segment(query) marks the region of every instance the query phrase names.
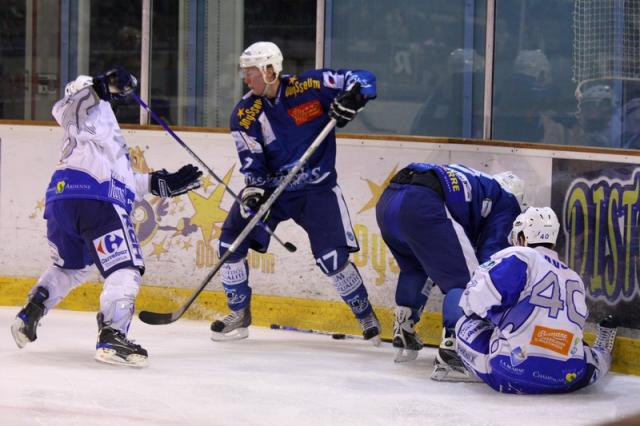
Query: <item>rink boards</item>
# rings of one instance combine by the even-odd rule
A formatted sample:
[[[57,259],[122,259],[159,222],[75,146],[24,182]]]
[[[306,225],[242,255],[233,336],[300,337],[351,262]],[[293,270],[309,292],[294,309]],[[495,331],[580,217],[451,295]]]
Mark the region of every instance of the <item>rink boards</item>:
[[[385,336],[390,337],[398,267],[383,242],[375,220],[375,204],[389,179],[409,162],[461,163],[489,174],[511,169],[527,182],[526,202],[530,205],[552,205],[561,219],[563,230],[559,245],[561,256],[584,277],[593,318],[608,310],[619,313],[628,328],[622,332],[633,337],[640,328],[638,275],[640,236],[637,224],[640,208],[640,167],[634,166],[639,158],[622,151],[599,152],[595,150],[570,151],[563,147],[548,149],[495,142],[485,144],[429,138],[371,138],[352,135],[339,138],[337,168],[340,183],[361,248],[351,259],[359,268],[383,324]],[[169,312],[181,304],[216,264],[215,243],[233,199],[213,177],[206,177],[200,190],[166,201],[150,195],[136,205],[132,215],[145,257],[147,270],[136,308]],[[2,124],[0,132],[0,305],[20,305],[39,274],[49,263],[43,211],[44,191],[57,161],[62,133],[57,127]],[[248,260],[254,296],[252,307],[255,325],[278,324],[356,334],[359,328],[325,276],[317,269],[304,232],[291,221],[280,225],[275,234],[299,247],[296,253],[289,253],[273,240],[267,254],[250,253]],[[193,160],[165,131],[128,129],[123,131],[136,169],[143,172],[165,168],[171,171]],[[236,192],[244,186],[233,141],[227,132],[177,131],[193,151]],[[218,276],[214,277],[207,290],[187,313],[189,317],[210,319],[227,311]],[[614,370],[640,374],[640,347],[635,339],[621,339],[614,357]],[[100,288],[97,272],[93,283],[78,288],[60,307],[77,310],[97,310]],[[429,343],[439,341],[439,293],[432,296],[419,330]]]

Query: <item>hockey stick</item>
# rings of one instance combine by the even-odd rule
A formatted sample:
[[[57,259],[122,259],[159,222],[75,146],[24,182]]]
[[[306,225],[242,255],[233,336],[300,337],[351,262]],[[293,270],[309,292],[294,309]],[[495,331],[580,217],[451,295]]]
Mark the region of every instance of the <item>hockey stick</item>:
[[[360,336],[341,334],[343,333],[334,333],[318,330],[312,329],[308,329],[300,328],[292,326],[288,326],[277,324],[271,324],[269,329],[278,330],[289,331],[321,335],[331,336],[333,339],[340,340],[349,338],[350,339],[365,339]]]
[[[188,146],[168,125],[165,121],[155,114],[145,102],[134,92],[131,95],[142,107],[148,111],[156,122],[157,122],[205,169],[218,183],[222,185],[225,189],[238,203],[242,204],[242,203],[239,197],[222,179],[195,154]],[[296,246],[289,242],[283,242],[262,220],[257,223],[272,237],[286,249],[290,252],[294,252],[297,250]]]
[[[190,297],[178,310],[168,313],[156,313],[148,311],[140,311],[139,316],[140,320],[146,323],[155,325],[172,323],[180,318],[191,305],[226,261],[242,243],[253,229],[259,220],[264,216],[271,206],[285,189],[299,171],[325,139],[331,130],[336,126],[336,119],[331,119],[304,153],[298,160],[279,185],[269,197],[261,206],[242,231],[236,238],[228,249]]]
[[[320,335],[329,336],[336,340],[354,339],[359,340],[364,340],[363,336],[354,335],[339,333],[334,333],[320,330],[300,328],[292,326],[288,326],[277,324],[271,324],[269,329],[278,330],[289,331]],[[380,339],[384,342],[390,343],[392,341],[389,339]]]

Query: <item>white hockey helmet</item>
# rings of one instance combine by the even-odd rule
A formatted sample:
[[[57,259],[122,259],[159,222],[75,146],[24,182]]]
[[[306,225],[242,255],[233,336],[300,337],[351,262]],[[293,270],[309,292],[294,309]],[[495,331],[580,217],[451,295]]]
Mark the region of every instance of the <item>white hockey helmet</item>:
[[[79,75],[76,79],[68,83],[65,87],[65,96],[70,96],[74,94],[84,88],[93,85],[93,77],[85,75]]]
[[[524,203],[524,199],[525,185],[523,180],[516,175],[511,171],[506,171],[494,175],[493,179],[497,181],[504,190],[512,194],[516,199],[522,209]]]
[[[246,48],[240,56],[239,63],[241,69],[253,67],[257,67],[261,71],[263,75],[265,74],[268,66],[272,66],[277,78],[283,67],[283,56],[277,45],[271,42],[256,42]]]
[[[521,214],[515,219],[509,238],[509,242],[513,245],[518,245],[518,237],[522,232],[525,238],[524,245],[526,246],[534,244],[546,243],[555,245],[559,231],[560,225],[557,217],[554,211],[549,207],[529,207],[525,212]]]

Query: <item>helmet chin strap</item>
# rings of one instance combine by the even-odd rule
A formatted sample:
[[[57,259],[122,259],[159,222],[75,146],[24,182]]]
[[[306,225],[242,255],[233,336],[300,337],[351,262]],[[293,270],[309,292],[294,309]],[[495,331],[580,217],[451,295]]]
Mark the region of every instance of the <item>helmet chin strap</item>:
[[[260,95],[261,97],[266,96],[268,91],[269,91],[270,86],[271,86],[277,82],[278,82],[278,73],[274,74],[274,78],[271,82],[267,81],[266,75],[266,71],[260,70],[261,72],[262,77],[265,84],[265,87],[263,91]]]

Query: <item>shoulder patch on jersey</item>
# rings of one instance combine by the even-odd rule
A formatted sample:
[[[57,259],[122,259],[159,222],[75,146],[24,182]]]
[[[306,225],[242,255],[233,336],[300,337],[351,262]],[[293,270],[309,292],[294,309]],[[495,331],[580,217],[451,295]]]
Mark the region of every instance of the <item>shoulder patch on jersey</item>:
[[[323,74],[323,82],[325,87],[336,89],[340,89],[344,87],[344,76],[340,74],[333,72],[329,71],[325,71]]]
[[[495,266],[497,262],[494,260],[492,259],[480,265],[479,267],[486,270],[490,270],[493,266]]]
[[[321,103],[317,98],[308,102],[303,103],[287,110],[288,114],[292,117],[298,127],[299,126],[312,120],[323,115],[323,109]]]
[[[240,126],[247,130],[248,130],[252,123],[255,122],[262,109],[263,103],[262,98],[256,98],[251,106],[247,108],[239,107],[236,113],[237,118]]]
[[[305,92],[310,89],[321,89],[321,84],[319,80],[308,77],[300,82],[297,76],[291,76],[288,81],[288,85],[285,89],[285,97],[289,97],[296,96]]]

